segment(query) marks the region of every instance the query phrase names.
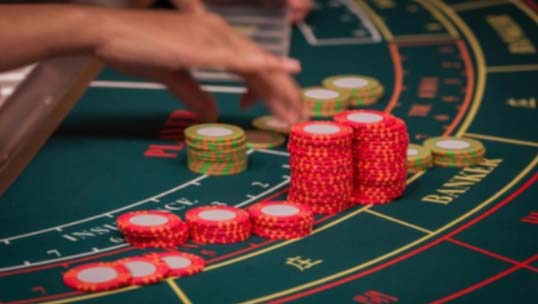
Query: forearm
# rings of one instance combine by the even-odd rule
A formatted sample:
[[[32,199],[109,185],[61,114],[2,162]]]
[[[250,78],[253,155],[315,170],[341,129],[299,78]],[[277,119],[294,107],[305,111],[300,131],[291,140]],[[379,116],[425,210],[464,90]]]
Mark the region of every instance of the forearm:
[[[92,54],[103,34],[102,18],[107,10],[88,7],[69,5],[0,5],[0,71],[14,68],[48,58],[64,55],[81,54]]]

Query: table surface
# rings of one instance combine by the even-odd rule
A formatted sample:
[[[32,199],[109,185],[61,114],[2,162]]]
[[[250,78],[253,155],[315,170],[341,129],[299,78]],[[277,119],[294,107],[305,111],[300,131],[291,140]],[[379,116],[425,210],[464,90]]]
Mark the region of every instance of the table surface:
[[[180,249],[203,256],[209,264],[203,273],[193,277],[175,279],[142,288],[130,287],[106,293],[86,294],[71,290],[63,284],[61,274],[69,268],[87,262],[113,260],[146,252],[126,245],[114,225],[114,218],[123,212],[140,209],[167,209],[181,216],[191,206],[223,203],[242,207],[263,200],[285,198],[289,179],[288,155],[284,149],[251,151],[248,171],[235,176],[213,177],[188,172],[182,142],[162,139],[173,130],[164,127],[183,106],[158,85],[105,70],[85,94],[63,124],[0,201],[0,303],[129,303],[157,301],[161,303],[259,303],[263,302],[336,303],[414,303],[454,301],[460,303],[530,303],[538,299],[538,175],[537,88],[538,70],[538,18],[531,1],[387,1],[322,0],[305,23],[293,28],[290,54],[303,62],[303,71],[296,79],[303,86],[317,85],[327,76],[350,73],[376,76],[385,86],[386,96],[372,108],[388,110],[407,121],[412,141],[418,144],[428,137],[448,134],[480,139],[488,150],[486,163],[465,169],[436,168],[411,176],[405,197],[384,206],[358,206],[338,215],[317,217],[314,233],[305,239],[286,241],[270,241],[254,237],[246,242],[222,246],[190,243]],[[242,84],[231,80],[205,82],[205,88],[217,96],[222,121],[248,127],[252,119],[268,112],[261,104],[244,113],[238,106]],[[270,28],[271,18],[257,20]]]

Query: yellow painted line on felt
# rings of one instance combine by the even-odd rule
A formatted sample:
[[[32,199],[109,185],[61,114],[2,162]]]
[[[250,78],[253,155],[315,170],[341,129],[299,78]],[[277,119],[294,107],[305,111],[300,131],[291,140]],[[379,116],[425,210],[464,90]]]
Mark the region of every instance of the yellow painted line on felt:
[[[476,59],[477,71],[475,94],[468,113],[460,128],[456,134],[456,136],[461,137],[467,130],[474,119],[480,107],[484,95],[486,80],[486,63],[483,50],[476,37],[467,25],[450,7],[438,0],[430,0],[433,4],[446,14],[450,20],[456,24],[467,40],[473,52]]]
[[[519,72],[538,71],[538,64],[524,64],[522,65],[517,65],[495,66],[491,66],[487,67],[487,72],[490,73],[506,73]]]
[[[509,1],[513,4],[526,14],[530,18],[535,22],[538,22],[538,13],[533,10],[529,7],[520,1],[518,0],[511,0]]]
[[[203,271],[210,271],[216,269],[259,255],[282,247],[296,242],[302,239],[294,239],[292,240],[286,241],[264,249],[226,261],[206,267]],[[314,230],[311,235],[314,235],[330,228],[355,216],[367,210],[373,206],[371,205],[367,205],[325,225]],[[420,177],[426,172],[422,171],[415,174],[407,179],[406,184],[410,184]]]
[[[301,240],[302,239],[296,239],[294,240],[289,240],[253,253],[248,255],[241,256],[237,258],[206,267],[203,271],[210,271],[216,269],[265,253]],[[97,298],[133,290],[139,288],[139,286],[133,286],[129,287],[123,288],[117,290],[106,292],[91,294],[59,300],[55,301],[47,302],[43,304],[61,304]],[[367,210],[373,206],[371,205],[367,205],[351,213],[317,229],[316,229],[311,233],[314,234],[321,232],[355,216]],[[408,185],[422,176],[426,172],[422,171],[415,174],[409,178],[407,180],[406,184]]]
[[[354,0],[354,1],[372,20],[372,21],[376,26],[386,41],[391,42],[394,40],[394,36],[381,17],[371,8],[363,1],[361,0]]]
[[[426,241],[452,227],[476,213],[497,199],[515,185],[532,170],[533,170],[538,163],[538,156],[536,156],[524,169],[507,184],[503,188],[471,210],[446,225],[415,241],[397,249],[384,255],[364,263],[326,277],[276,293],[267,295],[259,298],[249,300],[241,303],[242,304],[249,304],[260,303],[301,291],[339,278],[353,273],[359,270],[366,268],[411,248]]]
[[[441,12],[435,7],[431,4],[430,0],[414,0],[418,3],[428,11],[431,13],[434,18],[440,22],[450,35],[453,38],[459,38],[459,33],[458,31],[442,12]]]
[[[168,278],[167,280],[166,278],[166,282],[178,297],[182,302],[184,304],[192,304],[192,303],[185,293],[175,282],[172,278]]]
[[[202,271],[209,271],[213,270],[244,260],[251,258],[270,251],[277,249],[302,240],[303,239],[294,239],[277,244],[258,251],[253,252],[253,253],[241,256],[237,258],[225,261],[221,263],[215,264],[207,267]],[[363,212],[372,207],[371,205],[367,205],[344,216],[336,220],[318,228],[313,230],[312,235],[322,232]]]
[[[481,134],[471,133],[467,133],[463,136],[467,137],[486,140],[499,142],[517,145],[527,146],[534,147],[538,147],[538,142],[529,141],[516,139],[501,137],[494,136]]]
[[[510,3],[509,2],[508,0],[478,0],[476,1],[472,1],[456,4],[450,5],[451,8],[455,11],[464,11],[478,9],[501,5]]]
[[[432,231],[416,225],[396,218],[377,212],[373,210],[366,210],[365,212],[380,218],[393,222],[412,229],[422,232],[426,234],[430,234],[433,233]]]

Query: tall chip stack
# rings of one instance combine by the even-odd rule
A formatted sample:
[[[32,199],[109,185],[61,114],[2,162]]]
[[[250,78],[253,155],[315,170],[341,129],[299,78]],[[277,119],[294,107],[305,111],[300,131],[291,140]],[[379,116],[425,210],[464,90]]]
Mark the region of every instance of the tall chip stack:
[[[188,166],[191,171],[202,174],[213,175],[231,175],[243,172],[247,167],[248,160],[246,152],[247,150],[245,132],[240,128],[229,124],[213,123],[207,124],[200,124],[189,127],[185,131],[185,135],[187,147]]]
[[[354,131],[353,140],[353,154],[354,180],[352,202],[359,204],[378,204],[387,203],[403,195],[406,186],[407,168],[407,152],[409,137],[405,123],[400,119],[387,113],[370,110],[347,111],[335,116],[335,121],[352,127]]]
[[[313,212],[317,214],[333,214],[344,210],[351,206],[350,202],[353,178],[351,146],[353,131],[350,127],[333,122],[325,121],[314,121],[296,124],[292,128],[288,144],[288,148],[290,155],[291,180],[288,201],[310,206]]]

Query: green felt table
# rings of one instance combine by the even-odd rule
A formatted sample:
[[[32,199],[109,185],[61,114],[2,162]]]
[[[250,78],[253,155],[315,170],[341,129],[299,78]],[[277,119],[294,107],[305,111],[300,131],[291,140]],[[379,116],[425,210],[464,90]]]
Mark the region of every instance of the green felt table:
[[[293,28],[290,53],[303,62],[303,70],[296,80],[303,86],[318,85],[324,77],[338,74],[355,73],[377,77],[386,88],[386,96],[371,108],[389,111],[406,120],[412,142],[419,143],[429,137],[449,134],[480,139],[488,149],[485,163],[465,169],[433,168],[424,173],[410,175],[405,197],[383,206],[358,206],[335,216],[318,216],[313,235],[300,240],[272,241],[254,237],[245,242],[231,245],[203,245],[190,242],[180,249],[206,258],[208,267],[198,276],[168,280],[148,287],[129,287],[105,293],[87,294],[74,291],[62,284],[62,272],[81,263],[113,260],[146,252],[126,245],[113,223],[117,214],[136,209],[165,209],[182,216],[189,207],[220,203],[242,207],[264,200],[285,198],[289,179],[288,156],[285,149],[251,151],[248,170],[240,175],[215,177],[188,172],[183,142],[169,138],[182,105],[161,87],[105,69],[88,90],[58,130],[0,200],[0,303],[260,303],[264,302],[333,303],[445,303],[536,303],[538,296],[538,130],[537,126],[538,70],[538,18],[533,1],[483,1],[393,0],[349,1],[323,0],[305,23]],[[268,112],[261,104],[243,113],[239,107],[241,82],[208,82],[205,87],[217,96],[222,121],[248,127],[252,119]]]

